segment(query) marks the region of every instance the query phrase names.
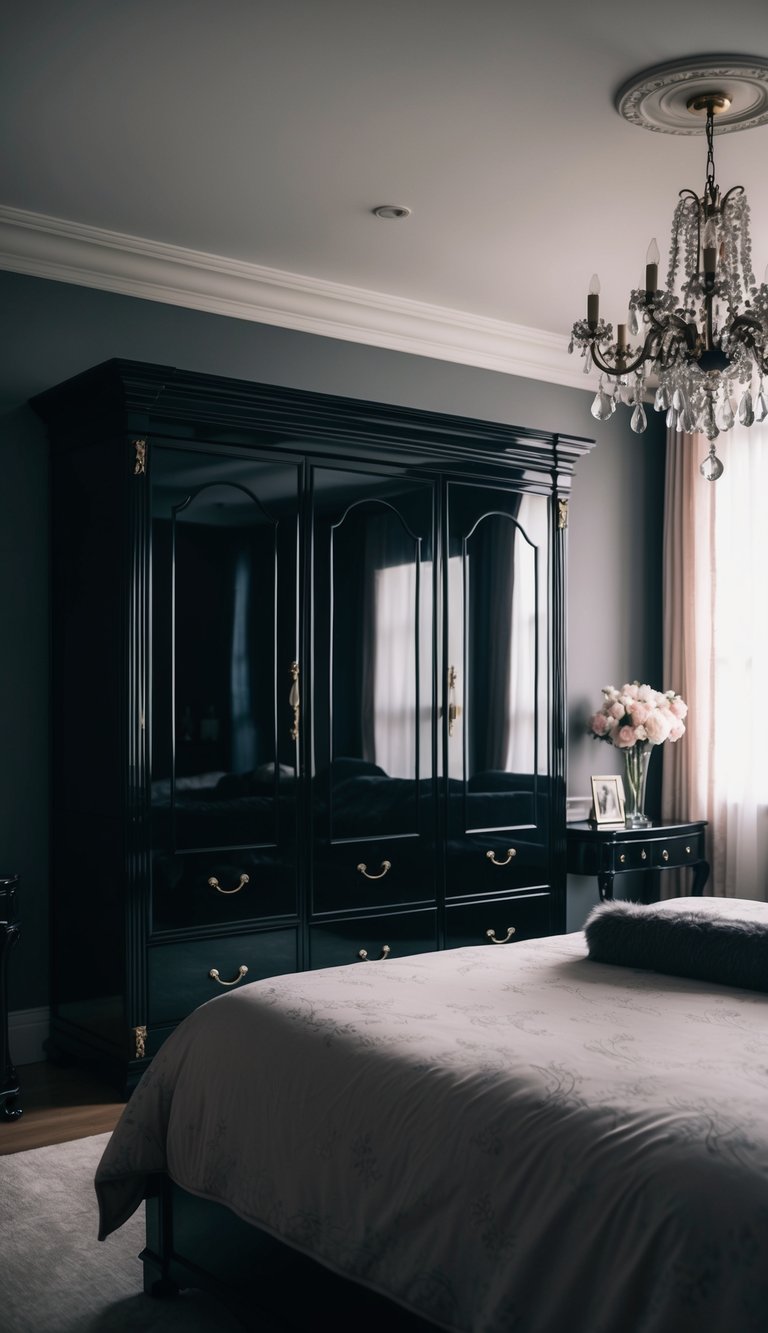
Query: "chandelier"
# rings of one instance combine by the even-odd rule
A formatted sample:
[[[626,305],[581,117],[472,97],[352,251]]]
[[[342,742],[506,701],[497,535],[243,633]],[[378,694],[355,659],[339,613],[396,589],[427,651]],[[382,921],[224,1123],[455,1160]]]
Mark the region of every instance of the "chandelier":
[[[625,85],[617,97],[617,107],[626,118],[651,129],[677,133],[698,132],[682,127],[681,113],[705,118],[707,153],[705,186],[701,195],[689,188],[681,189],[673,217],[666,286],[658,286],[660,255],[654,238],[647,252],[644,285],[630,292],[627,322],[614,328],[600,317],[598,275],[592,277],[587,300],[587,316],[573,325],[569,351],[581,349],[587,374],[596,366],[601,375],[591,410],[599,421],[609,420],[620,403],[629,407],[631,430],[641,434],[648,424],[644,402],[652,398],[655,410],[665,413],[667,428],[707,436],[710,451],[699,467],[704,478],[715,481],[724,470],[715,450],[715,439],[738,421],[745,427],[768,418],[768,268],[759,287],[752,270],[749,205],[743,186],[735,185],[722,195],[715,178],[714,145],[716,117],[730,118],[729,130],[768,121],[768,63],[729,58],[728,69],[701,69],[700,62],[682,62],[650,71]],[[702,81],[714,75],[729,78],[726,88],[710,91]]]

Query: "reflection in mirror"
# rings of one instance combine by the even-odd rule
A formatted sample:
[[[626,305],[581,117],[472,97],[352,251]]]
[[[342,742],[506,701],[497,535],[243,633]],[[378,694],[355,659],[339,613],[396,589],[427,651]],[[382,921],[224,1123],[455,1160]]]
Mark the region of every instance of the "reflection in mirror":
[[[407,833],[417,831],[417,783],[421,750],[426,750],[422,763],[429,763],[429,746],[419,736],[420,664],[430,662],[431,617],[418,613],[424,598],[424,569],[420,562],[420,539],[411,532],[397,511],[385,502],[367,500],[351,506],[332,532],[333,633],[332,638],[332,756],[334,779],[332,837],[363,836],[375,826],[389,833]],[[423,719],[428,735],[429,718]]]
[[[185,493],[179,489],[167,508],[158,489],[153,530],[154,699],[152,796],[161,838],[166,841],[164,810],[170,818],[176,847],[232,846],[272,843],[276,840],[276,790],[281,771],[275,746],[276,525],[248,486],[236,481],[203,485]],[[290,683],[286,674],[286,699]]]
[[[546,686],[546,609],[543,579],[547,572],[538,565],[546,552],[547,514],[545,497],[524,494],[514,499],[514,512],[488,512],[477,521],[465,539],[461,556],[452,554],[449,564],[449,776],[464,781],[468,793],[502,791],[527,793],[525,821],[532,819],[536,777],[546,771],[548,760],[545,737],[547,711]],[[471,824],[509,822],[494,817],[490,810],[466,812]]]
[[[274,761],[274,601],[275,527],[250,491],[241,485],[207,485],[175,510],[174,632],[175,636],[176,778],[218,771],[235,776]]]

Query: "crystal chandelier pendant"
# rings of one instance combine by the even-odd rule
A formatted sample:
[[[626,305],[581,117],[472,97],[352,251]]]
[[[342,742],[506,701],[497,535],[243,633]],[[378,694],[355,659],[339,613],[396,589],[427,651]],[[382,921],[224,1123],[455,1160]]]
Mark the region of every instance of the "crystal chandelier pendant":
[[[597,420],[606,421],[613,415],[616,406],[614,398],[607,393],[601,383],[599,386],[591,407],[591,413]]]
[[[768,418],[768,402],[761,382],[755,406],[754,417],[756,421],[761,422]]]
[[[722,477],[723,473],[723,466],[713,448],[710,450],[703,462],[699,464],[699,471],[706,481],[717,481],[718,477]]]
[[[733,409],[727,389],[725,395],[716,412],[716,421],[719,428],[723,431],[728,431],[734,426],[734,416]]]
[[[631,429],[636,433],[641,433],[646,429],[647,423],[647,419],[645,411],[641,403],[637,402],[632,413],[630,421]]]
[[[755,417],[753,407],[751,391],[747,388],[744,392],[740,401],[738,413],[740,422],[743,426],[748,427],[754,423]]]

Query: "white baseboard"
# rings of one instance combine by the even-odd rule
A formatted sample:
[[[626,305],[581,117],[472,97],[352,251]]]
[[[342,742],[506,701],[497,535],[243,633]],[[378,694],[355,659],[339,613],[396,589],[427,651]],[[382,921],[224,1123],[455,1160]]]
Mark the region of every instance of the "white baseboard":
[[[44,1044],[49,1035],[50,1025],[50,1011],[48,1006],[28,1009],[11,1011],[8,1020],[10,1053],[13,1063],[18,1066],[43,1061],[46,1057]]]

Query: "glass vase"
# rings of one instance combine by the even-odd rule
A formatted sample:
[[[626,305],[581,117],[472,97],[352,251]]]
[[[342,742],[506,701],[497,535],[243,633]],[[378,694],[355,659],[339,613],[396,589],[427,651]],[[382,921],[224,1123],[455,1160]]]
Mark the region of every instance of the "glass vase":
[[[646,828],[652,824],[645,812],[646,784],[649,761],[653,747],[650,742],[637,742],[634,746],[624,751],[625,770],[624,777],[625,801],[625,827],[630,828]]]

